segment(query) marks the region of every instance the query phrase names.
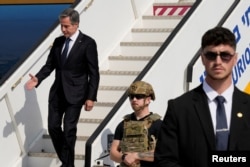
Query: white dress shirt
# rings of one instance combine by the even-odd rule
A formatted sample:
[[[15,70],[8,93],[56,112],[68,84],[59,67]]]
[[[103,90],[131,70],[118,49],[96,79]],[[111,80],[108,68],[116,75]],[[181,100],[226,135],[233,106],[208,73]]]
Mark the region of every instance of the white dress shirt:
[[[216,114],[217,104],[215,100],[216,97],[220,95],[212,88],[208,85],[206,81],[204,81],[203,84],[203,89],[205,92],[207,96],[209,108],[210,109],[210,113],[212,120],[214,129],[214,133],[216,133]],[[225,102],[224,105],[226,114],[227,122],[228,129],[230,129],[231,116],[232,108],[232,97],[234,89],[234,85],[232,83],[231,86],[228,88],[221,94],[219,94],[225,98]]]
[[[68,55],[70,52],[70,51],[72,48],[79,34],[79,30],[77,30],[70,38],[69,36],[70,40],[69,45],[67,56],[68,56]],[[65,42],[64,45],[62,49],[62,53],[63,51],[65,46]]]

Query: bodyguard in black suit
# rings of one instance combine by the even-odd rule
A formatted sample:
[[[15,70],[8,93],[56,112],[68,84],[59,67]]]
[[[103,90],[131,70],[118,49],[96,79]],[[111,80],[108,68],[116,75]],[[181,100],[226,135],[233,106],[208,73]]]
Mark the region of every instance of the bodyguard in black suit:
[[[236,42],[234,34],[228,29],[221,27],[215,27],[204,34],[202,38],[202,49],[201,58],[207,74],[205,81],[201,85],[173,100],[169,100],[168,104],[168,108],[164,118],[158,139],[155,154],[156,167],[210,167],[213,163],[211,157],[214,152],[219,151],[250,151],[250,96],[242,92],[233,85],[232,76],[232,70],[237,61],[236,46]],[[225,127],[219,129],[218,126],[222,122],[217,114],[219,102],[215,100],[217,96],[223,96],[225,100],[223,107],[226,123]],[[226,134],[220,143],[220,133]],[[224,148],[217,147],[219,144],[224,146]],[[237,166],[238,163],[233,164]]]
[[[83,104],[86,111],[91,111],[97,96],[97,91],[99,83],[99,73],[97,47],[95,40],[79,31],[78,29],[79,23],[79,16],[78,12],[70,8],[62,12],[59,17],[62,31],[64,35],[55,39],[49,55],[45,64],[38,73],[34,76],[30,74],[31,79],[26,84],[26,88],[29,90],[39,86],[39,84],[55,70],[55,80],[50,90],[49,99],[48,130],[58,156],[62,163],[63,167],[74,167],[74,151],[76,139],[77,123],[79,119],[82,106]]]

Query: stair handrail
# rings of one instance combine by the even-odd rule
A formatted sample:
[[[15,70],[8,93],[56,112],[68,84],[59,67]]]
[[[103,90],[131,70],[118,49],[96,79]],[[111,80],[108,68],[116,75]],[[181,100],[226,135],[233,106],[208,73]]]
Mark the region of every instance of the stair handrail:
[[[94,1],[95,0],[90,0],[89,2],[83,9],[84,12],[88,10],[91,5],[92,7],[92,5]]]
[[[131,3],[134,15],[135,19],[139,18],[138,17],[138,12],[136,7],[135,0],[131,0]]]

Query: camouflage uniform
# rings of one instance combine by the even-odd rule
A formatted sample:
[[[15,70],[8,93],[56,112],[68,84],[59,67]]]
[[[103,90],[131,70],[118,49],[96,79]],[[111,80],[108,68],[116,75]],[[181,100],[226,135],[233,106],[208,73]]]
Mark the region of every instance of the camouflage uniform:
[[[123,137],[120,143],[120,147],[122,152],[148,152],[155,149],[156,141],[156,136],[149,134],[148,129],[152,126],[153,122],[161,118],[158,114],[152,114],[152,113],[148,116],[144,119],[145,120],[139,121],[131,120],[131,114],[125,116],[124,119],[123,133]],[[123,163],[121,163],[121,167],[126,167],[128,166]],[[135,166],[132,167],[140,167],[140,163]]]

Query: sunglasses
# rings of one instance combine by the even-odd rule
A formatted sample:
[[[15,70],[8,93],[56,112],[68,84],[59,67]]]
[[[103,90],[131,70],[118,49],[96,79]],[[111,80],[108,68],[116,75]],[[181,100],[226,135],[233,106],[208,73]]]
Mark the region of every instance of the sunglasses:
[[[143,99],[146,98],[146,95],[140,94],[130,94],[129,97],[130,100],[133,100],[135,98],[139,100],[139,99]]]
[[[231,59],[234,55],[235,54],[231,54],[228,52],[221,52],[217,53],[217,52],[208,51],[205,53],[203,53],[207,60],[214,60],[218,57],[216,56],[220,56],[221,60],[224,61],[230,61]]]

